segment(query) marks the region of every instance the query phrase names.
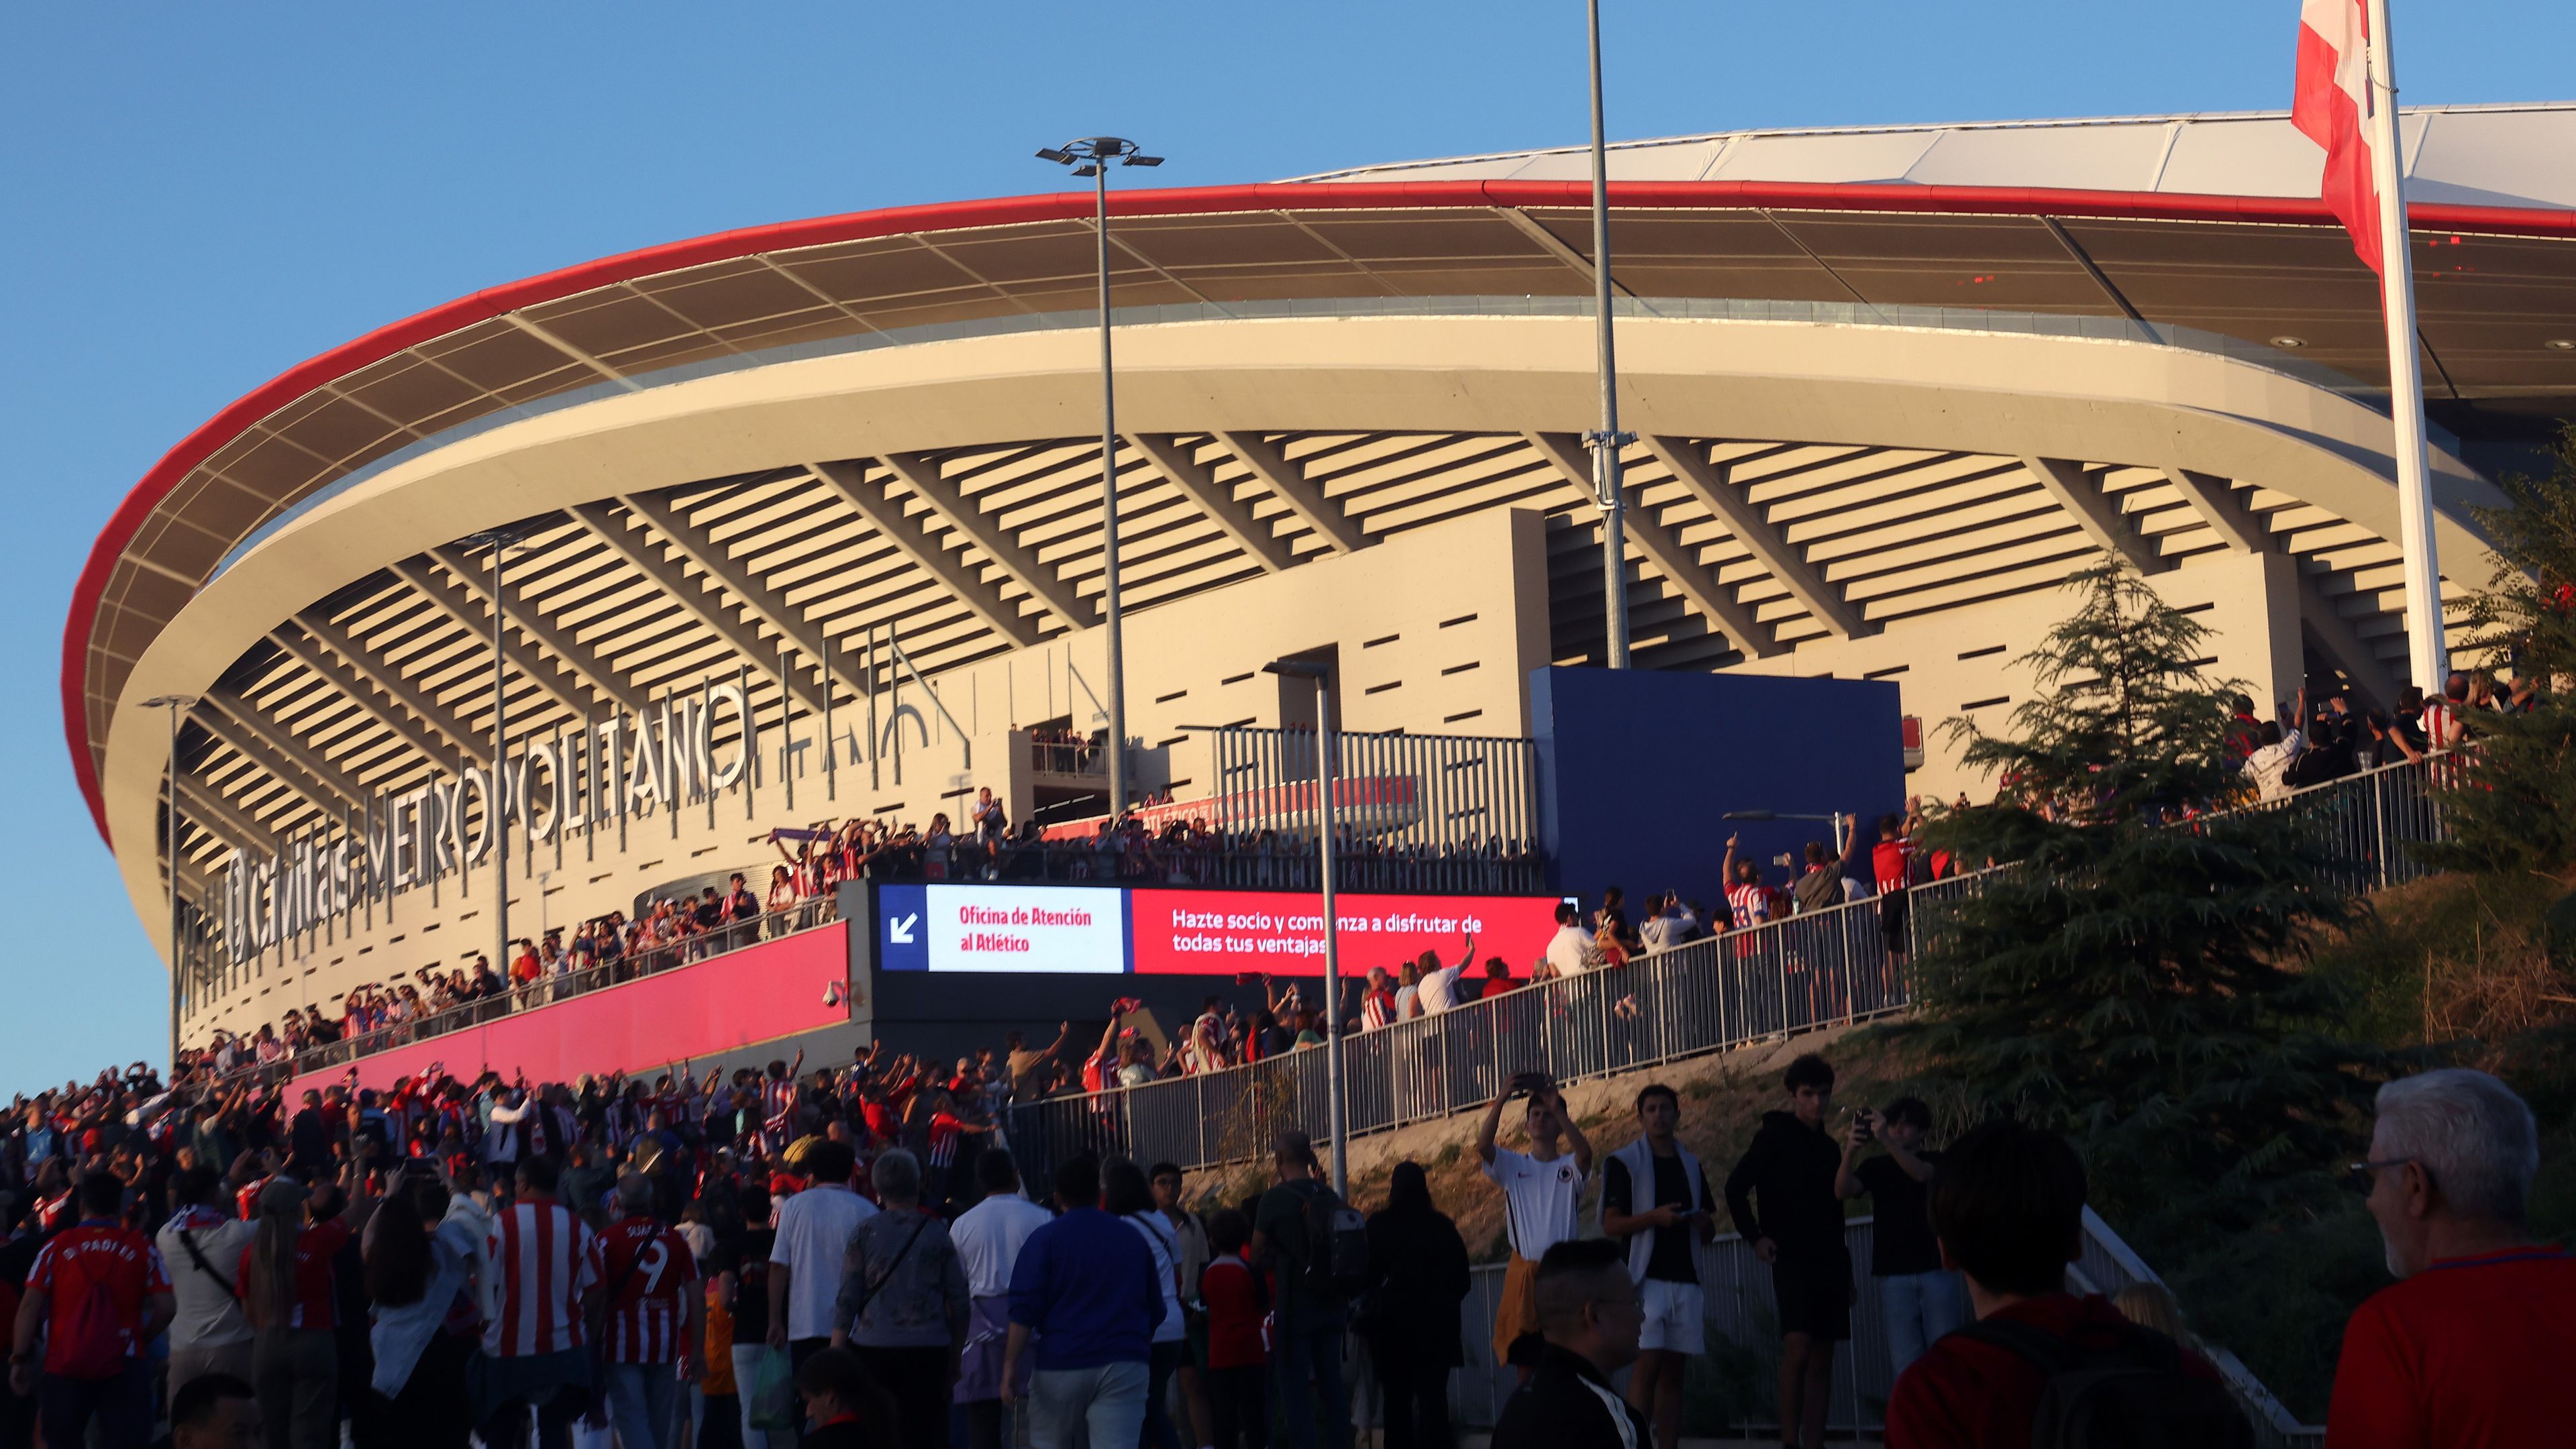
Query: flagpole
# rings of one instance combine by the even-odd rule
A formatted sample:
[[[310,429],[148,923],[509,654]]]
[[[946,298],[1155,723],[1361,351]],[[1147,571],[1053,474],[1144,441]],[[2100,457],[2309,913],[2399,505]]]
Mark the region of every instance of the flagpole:
[[[2367,0],[2368,43],[2369,146],[2379,213],[2383,315],[2386,324],[2399,503],[2400,540],[2411,680],[2431,697],[2441,693],[2448,669],[2433,509],[2407,217],[2402,190],[2402,165],[2388,0]]]

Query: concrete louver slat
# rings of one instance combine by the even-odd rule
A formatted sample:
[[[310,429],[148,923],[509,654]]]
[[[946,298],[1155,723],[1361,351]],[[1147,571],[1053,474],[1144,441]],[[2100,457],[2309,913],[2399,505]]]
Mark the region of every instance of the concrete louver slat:
[[[216,787],[183,770],[179,777],[182,810],[195,817],[193,823],[227,837],[236,848],[257,848],[258,843],[272,840],[274,833],[246,814]]]
[[[987,513],[953,481],[944,476],[937,460],[919,454],[895,453],[877,460],[918,495],[948,528],[984,554],[1014,582],[1075,630],[1090,626],[1097,611],[1079,596],[1078,591],[1018,538],[994,514]]]
[[[364,788],[335,768],[272,731],[238,696],[219,692],[209,696],[205,706],[190,713],[195,722],[254,766],[305,798],[315,808],[328,814],[343,805],[359,805],[369,798]]]
[[[367,650],[341,630],[307,612],[272,632],[277,643],[327,685],[340,691],[445,769],[458,770],[461,760],[489,764],[489,744],[404,679],[400,671]]]
[[[1767,657],[1786,652],[1773,629],[1761,623],[1754,613],[1665,526],[1651,509],[1631,508],[1627,515],[1627,537],[1677,591],[1730,638],[1741,652],[1750,657]],[[1532,447],[1570,482],[1588,493],[1593,486],[1588,454],[1574,435],[1531,432],[1524,435]]]
[[[2254,553],[2268,551],[2270,539],[2262,520],[2241,504],[2228,480],[2194,472],[2172,464],[2161,471],[2187,503],[2226,545],[2237,552]]]
[[[393,573],[465,631],[467,637],[481,642],[489,640],[489,625],[483,603],[418,559],[405,559],[393,565]],[[520,674],[574,713],[583,712],[589,704],[580,680],[556,660],[530,656],[527,650],[514,648],[507,651]]]
[[[1265,521],[1256,518],[1249,506],[1234,499],[1232,488],[1216,478],[1213,468],[1199,461],[1193,448],[1172,435],[1134,434],[1125,436],[1126,443],[1140,453],[1204,515],[1235,542],[1266,572],[1281,572],[1293,562],[1292,550]]]
[[[948,591],[988,627],[1022,648],[1032,646],[1041,638],[1039,621],[1026,615],[959,556],[949,551],[930,529],[885,497],[882,487],[867,477],[865,466],[852,460],[808,464],[814,476],[894,549]]]
[[[2171,566],[2152,541],[2143,538],[2077,461],[2028,456],[2023,462],[2033,477],[2068,513],[2099,549],[2134,565],[2142,573],[2159,573]]]
[[[2302,568],[2298,572],[2299,612],[2303,632],[2372,704],[2393,709],[2399,689],[2396,677],[2320,587],[2318,577]]]
[[[1369,544],[1365,531],[1266,436],[1252,432],[1220,431],[1214,436],[1279,499],[1337,552],[1351,553]]]
[[[1860,612],[1771,524],[1760,508],[1738,490],[1718,467],[1709,462],[1696,441],[1648,435],[1643,440],[1649,450],[1700,504],[1716,516],[1774,579],[1832,636],[1843,640],[1872,631]]]
[[[538,607],[521,585],[509,584],[510,625],[560,660],[573,675],[631,711],[640,712],[647,702],[642,692],[634,688],[606,661]],[[427,556],[448,570],[464,586],[489,601],[488,569],[478,571],[463,550],[449,543],[430,550]],[[582,703],[566,701],[575,710],[587,709]]]
[[[663,556],[640,530],[630,528],[602,503],[584,503],[570,509],[574,517],[643,574],[648,582],[711,629],[720,641],[757,669],[777,656],[777,650],[762,639],[756,627],[732,615],[720,599]],[[825,697],[803,668],[791,672],[789,686],[803,704],[819,712]],[[707,565],[707,559],[680,536],[663,529],[665,535],[708,575],[709,580],[731,590],[733,582]],[[653,521],[633,497],[618,500],[640,521]],[[792,634],[787,637],[819,660],[813,644]],[[722,556],[721,546],[697,545],[712,556]]]

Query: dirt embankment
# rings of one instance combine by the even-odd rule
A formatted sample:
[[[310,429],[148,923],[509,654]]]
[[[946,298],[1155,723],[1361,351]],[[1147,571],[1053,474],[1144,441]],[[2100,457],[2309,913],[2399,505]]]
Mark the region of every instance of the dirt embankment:
[[[1939,1113],[1945,1104],[1909,1079],[1901,1051],[1864,1028],[1834,1028],[1664,1066],[1571,1085],[1567,1090],[1569,1108],[1599,1154],[1630,1143],[1637,1134],[1634,1097],[1649,1082],[1670,1084],[1681,1098],[1683,1143],[1709,1165],[1713,1192],[1754,1131],[1763,1113],[1785,1105],[1781,1074],[1792,1059],[1805,1052],[1820,1052],[1836,1067],[1835,1131],[1840,1134],[1846,1109],[1881,1105],[1911,1089],[1927,1096]],[[1455,1220],[1476,1261],[1505,1256],[1504,1226],[1499,1191],[1483,1177],[1474,1149],[1481,1111],[1354,1139],[1350,1152],[1351,1200],[1365,1212],[1383,1206],[1391,1170],[1406,1159],[1423,1164],[1437,1205]],[[1208,1203],[1241,1203],[1271,1183],[1267,1164],[1232,1167],[1204,1188]],[[1519,1108],[1506,1108],[1501,1145],[1526,1149]],[[1598,1209],[1598,1174],[1583,1198],[1587,1226]]]

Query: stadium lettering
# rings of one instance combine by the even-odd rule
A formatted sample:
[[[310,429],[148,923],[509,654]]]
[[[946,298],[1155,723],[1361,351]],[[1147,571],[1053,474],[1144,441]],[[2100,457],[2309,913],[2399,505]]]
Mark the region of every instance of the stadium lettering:
[[[429,780],[398,792],[380,791],[361,809],[265,849],[239,846],[226,861],[216,894],[226,954],[235,965],[331,926],[333,919],[460,874],[490,860],[496,817],[507,823],[513,844],[523,850],[581,835],[589,850],[625,848],[627,822],[701,803],[750,783],[761,740],[742,680],[720,680],[693,696],[670,695],[638,715],[621,709],[586,727],[519,742],[497,771],[472,763],[450,779],[432,767]],[[733,736],[720,752],[714,743],[720,718]]]

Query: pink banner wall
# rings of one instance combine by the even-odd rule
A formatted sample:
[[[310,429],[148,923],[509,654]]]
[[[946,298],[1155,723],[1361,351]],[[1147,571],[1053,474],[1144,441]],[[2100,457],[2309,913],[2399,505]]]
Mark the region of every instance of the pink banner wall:
[[[847,924],[836,923],[698,963],[361,1058],[356,1065],[361,1086],[382,1089],[439,1061],[449,1074],[469,1081],[487,1066],[507,1076],[523,1071],[531,1082],[575,1080],[584,1073],[643,1071],[849,1020]],[[305,1074],[290,1085],[293,1094],[346,1081],[347,1066]],[[843,982],[840,1005],[824,1004],[826,986]]]

